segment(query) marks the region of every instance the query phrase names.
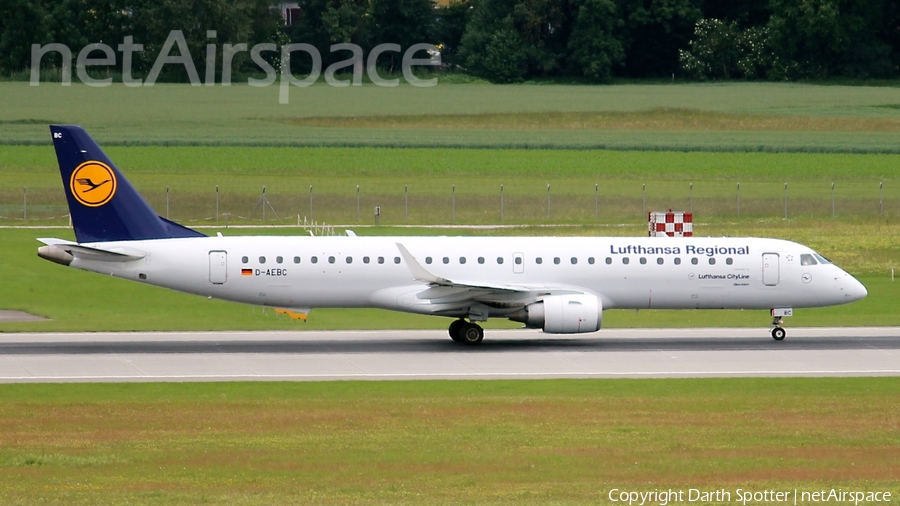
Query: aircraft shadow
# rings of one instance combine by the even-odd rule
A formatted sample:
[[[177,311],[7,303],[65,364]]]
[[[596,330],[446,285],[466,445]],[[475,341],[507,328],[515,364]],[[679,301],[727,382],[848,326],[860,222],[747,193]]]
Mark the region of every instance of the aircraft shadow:
[[[844,337],[790,338],[780,342],[762,336],[758,338],[633,338],[511,339],[485,340],[480,346],[467,346],[445,339],[300,340],[296,341],[270,340],[251,340],[216,342],[206,341],[175,341],[63,342],[41,343],[14,342],[0,344],[0,355],[67,355],[112,354],[299,354],[425,353],[448,352],[482,353],[531,352],[535,353],[558,352],[647,352],[670,351],[733,351],[748,350],[771,351],[798,350],[900,350],[900,340],[892,336],[870,337]]]

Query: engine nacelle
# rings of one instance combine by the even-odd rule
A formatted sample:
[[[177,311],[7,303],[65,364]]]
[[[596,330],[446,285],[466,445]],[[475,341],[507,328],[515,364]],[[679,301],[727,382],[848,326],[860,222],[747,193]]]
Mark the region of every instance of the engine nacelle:
[[[602,302],[597,296],[586,294],[579,294],[575,295],[563,295],[546,297],[542,301],[531,304],[509,316],[509,319],[523,323],[532,328],[541,328],[544,332],[562,334],[595,332],[600,329],[602,320]]]

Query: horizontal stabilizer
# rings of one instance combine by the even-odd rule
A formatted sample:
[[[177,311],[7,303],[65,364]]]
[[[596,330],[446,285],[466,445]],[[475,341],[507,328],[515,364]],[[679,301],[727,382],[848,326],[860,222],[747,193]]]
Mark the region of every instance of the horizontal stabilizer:
[[[39,241],[45,244],[59,249],[71,255],[76,258],[94,261],[119,262],[126,262],[143,259],[147,254],[137,250],[121,248],[105,249],[85,246],[65,240],[53,238],[40,238]]]

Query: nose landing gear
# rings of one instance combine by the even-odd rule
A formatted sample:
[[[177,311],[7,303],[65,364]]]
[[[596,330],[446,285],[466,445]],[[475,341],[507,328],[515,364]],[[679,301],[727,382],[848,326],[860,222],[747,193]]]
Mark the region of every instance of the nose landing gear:
[[[785,339],[786,335],[786,331],[781,326],[783,317],[792,316],[792,308],[776,308],[771,310],[771,314],[773,318],[772,324],[774,327],[771,332],[773,339],[777,341],[781,341]]]
[[[776,327],[772,329],[771,334],[773,338],[777,341],[780,341],[784,339],[786,335],[786,331],[781,327],[780,326],[776,326]]]

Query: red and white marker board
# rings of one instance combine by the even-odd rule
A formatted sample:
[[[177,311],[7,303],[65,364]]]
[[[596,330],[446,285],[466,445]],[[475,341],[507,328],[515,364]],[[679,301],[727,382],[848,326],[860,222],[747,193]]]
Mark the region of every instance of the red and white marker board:
[[[692,221],[692,213],[688,212],[677,212],[670,211],[666,212],[650,212],[648,217],[649,219],[649,236],[689,237],[693,236]]]

